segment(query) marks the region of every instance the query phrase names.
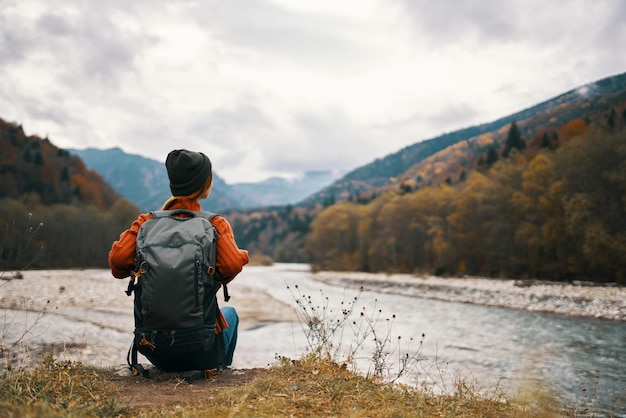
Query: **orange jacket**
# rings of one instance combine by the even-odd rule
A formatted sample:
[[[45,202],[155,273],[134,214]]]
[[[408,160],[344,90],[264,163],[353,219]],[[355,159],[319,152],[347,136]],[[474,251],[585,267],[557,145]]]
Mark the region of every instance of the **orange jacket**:
[[[230,282],[242,269],[249,260],[247,250],[239,249],[235,241],[232,228],[226,219],[218,215],[212,218],[211,222],[215,227],[217,231],[216,262],[216,268],[223,278],[222,284]],[[119,240],[113,243],[109,254],[108,261],[113,276],[121,279],[130,276],[131,270],[135,269],[136,241],[138,230],[145,221],[152,218],[150,213],[140,215],[130,228],[120,234]],[[170,205],[170,209],[186,209],[196,211],[202,210],[199,202],[183,198],[178,198]],[[227,327],[226,321],[221,318],[218,322],[218,332]]]

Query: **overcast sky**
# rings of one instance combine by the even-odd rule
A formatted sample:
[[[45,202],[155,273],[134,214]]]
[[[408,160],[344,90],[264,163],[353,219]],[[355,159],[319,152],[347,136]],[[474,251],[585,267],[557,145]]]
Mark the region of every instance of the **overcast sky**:
[[[273,175],[292,176],[307,170],[331,170],[348,171],[424,139],[505,116],[592,81],[626,71],[626,1],[612,0],[193,0],[0,0],[0,118],[22,124],[27,135],[45,136],[62,148],[121,147],[124,151],[163,161],[170,149],[186,148],[205,152],[212,159],[216,173],[230,183],[262,180]]]

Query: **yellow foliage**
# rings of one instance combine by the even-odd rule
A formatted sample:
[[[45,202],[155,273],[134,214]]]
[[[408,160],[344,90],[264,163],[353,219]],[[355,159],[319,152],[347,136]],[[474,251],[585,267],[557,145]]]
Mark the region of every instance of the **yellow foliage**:
[[[482,147],[485,146],[490,145],[494,143],[494,141],[492,133],[487,133],[481,135],[477,137],[475,141],[477,145]]]
[[[441,158],[447,153],[441,153],[414,171],[426,181],[419,185],[415,177],[405,178],[403,185],[420,186],[416,191],[390,192],[364,206],[344,203],[329,207],[318,216],[311,225],[309,248],[316,262],[344,269],[363,268],[372,271],[410,271],[425,270],[466,274],[511,274],[520,277],[545,277],[558,280],[568,275],[604,271],[606,277],[626,277],[622,248],[626,248],[626,237],[608,226],[620,223],[622,214],[615,210],[626,194],[623,165],[626,149],[623,145],[623,135],[593,137],[588,134],[583,137],[572,138],[555,151],[541,151],[529,162],[522,153],[500,160],[484,171],[470,171],[465,180],[453,186],[448,185],[425,187],[432,179],[429,175],[450,175],[458,169],[453,159],[448,162]],[[598,196],[615,202],[612,206],[597,200]],[[583,128],[581,123],[577,122],[569,128]]]

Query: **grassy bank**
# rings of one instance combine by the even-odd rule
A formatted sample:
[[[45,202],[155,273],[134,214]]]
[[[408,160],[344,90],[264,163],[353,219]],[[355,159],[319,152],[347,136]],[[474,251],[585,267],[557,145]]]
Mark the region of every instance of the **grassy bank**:
[[[250,381],[232,386],[221,385],[219,376],[215,381],[200,381],[190,384],[173,377],[166,379],[146,379],[131,376],[119,377],[113,370],[88,367],[78,363],[62,362],[48,358],[32,371],[6,371],[0,379],[0,416],[31,416],[64,417],[102,416],[137,417],[168,416],[183,417],[208,416],[226,417],[230,416],[269,417],[282,416],[307,417],[311,416],[390,417],[410,416],[425,417],[539,417],[576,416],[575,412],[556,410],[554,400],[535,399],[533,407],[502,396],[487,398],[460,383],[453,394],[439,395],[396,384],[385,383],[374,377],[368,377],[353,373],[344,365],[310,355],[298,360],[282,359],[272,366],[261,370]],[[165,403],[149,403],[145,399],[157,399],[166,392],[180,395],[168,398]],[[128,388],[138,385],[146,389],[128,394]]]

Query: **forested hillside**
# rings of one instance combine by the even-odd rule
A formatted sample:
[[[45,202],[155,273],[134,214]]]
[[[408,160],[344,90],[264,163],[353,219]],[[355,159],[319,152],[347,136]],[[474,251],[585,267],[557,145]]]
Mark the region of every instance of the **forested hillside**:
[[[555,151],[547,149],[528,159],[526,155],[515,151],[508,157],[497,162],[486,171],[474,171],[462,182],[453,187],[447,184],[425,187],[411,193],[389,192],[365,205],[345,201],[330,207],[315,217],[307,241],[307,250],[312,262],[322,269],[375,271],[424,272],[455,275],[464,274],[500,277],[564,280],[574,279],[626,283],[626,156],[626,131],[620,130],[594,129],[581,136],[572,138]]]
[[[0,198],[21,198],[26,194],[44,204],[79,202],[93,204],[100,208],[109,208],[119,197],[109,185],[94,171],[88,171],[81,159],[73,156],[68,152],[53,145],[47,138],[43,139],[37,136],[26,136],[22,127],[14,123],[8,123],[0,118]]]
[[[26,136],[21,126],[0,120],[0,271],[42,267],[103,267],[107,265],[107,256],[112,242],[123,229],[127,228],[139,212],[136,206],[118,196],[108,184],[94,171],[87,170],[81,159],[37,136]]]
[[[559,130],[565,130],[564,125],[569,121],[581,119],[588,125],[605,118],[604,112],[620,107],[626,97],[626,72],[582,86],[524,110],[489,123],[479,125],[444,134],[434,138],[418,142],[356,169],[326,188],[306,199],[302,204],[327,204],[337,201],[354,199],[368,200],[404,180],[411,187],[433,184],[441,180],[455,181],[464,173],[475,168],[481,154],[487,154],[490,148],[502,149],[509,125],[514,122],[519,125],[526,141],[531,141],[536,134],[542,141],[544,132],[554,133]],[[420,168],[414,166],[422,164],[428,158],[434,163],[434,173],[422,173]],[[452,149],[456,155],[449,159]],[[457,165],[450,168],[450,162]]]
[[[322,269],[411,272],[422,271],[440,274],[473,274],[491,276],[540,278],[554,280],[575,279],[624,282],[626,270],[625,204],[623,200],[626,177],[625,168],[626,76],[622,75],[611,81],[603,80],[602,94],[580,96],[589,88],[573,91],[517,115],[529,117],[456,143],[426,158],[376,188],[362,181],[366,188],[349,192],[342,201],[332,195],[315,205],[229,213],[239,243],[253,251],[269,254],[277,260],[311,262]]]

